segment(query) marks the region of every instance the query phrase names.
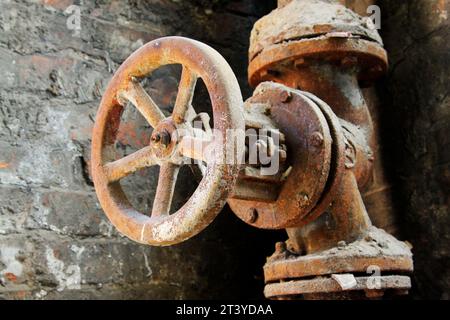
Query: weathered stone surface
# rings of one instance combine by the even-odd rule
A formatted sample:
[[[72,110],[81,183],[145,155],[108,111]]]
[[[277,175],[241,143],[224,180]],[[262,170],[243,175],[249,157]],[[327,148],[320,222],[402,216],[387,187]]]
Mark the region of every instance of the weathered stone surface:
[[[2,195],[0,198],[0,235],[14,233],[23,231],[24,225],[26,220],[33,208],[33,196],[29,188],[22,188],[13,186],[9,187],[3,185],[1,189]]]
[[[99,235],[109,237],[118,235],[115,230],[106,217],[100,207],[95,196],[91,193],[79,192],[56,191],[38,190],[35,194],[33,203],[33,207],[25,223],[25,229],[37,229],[50,230],[60,234],[86,237]]]
[[[6,236],[0,235],[0,297],[3,292],[22,290],[31,288],[29,286],[32,281],[33,271],[31,266],[32,262],[30,258],[32,251],[33,253],[34,245],[29,240],[27,236],[20,234]]]
[[[107,83],[118,66],[137,48],[148,41],[166,35],[187,36],[207,43],[223,54],[237,75],[245,98],[251,94],[246,78],[248,38],[253,21],[275,6],[274,2],[244,1],[187,1],[153,0],[149,1],[1,0],[0,5],[0,134],[0,299],[88,299],[107,298],[118,299],[243,297],[247,298],[262,297],[262,264],[273,248],[270,234],[244,226],[227,208],[204,233],[183,244],[168,248],[152,248],[133,243],[116,232],[99,207],[90,177],[89,166],[91,132],[99,102]],[[148,145],[151,128],[133,107],[129,106],[124,113],[117,144],[117,157]],[[147,81],[145,88],[166,113],[172,112],[180,71],[177,67],[167,67],[153,74]],[[142,212],[150,212],[158,169],[148,169],[124,180],[123,187],[131,201]],[[196,186],[188,170],[181,174],[174,203],[175,208],[180,207]],[[70,13],[63,13],[71,5],[79,5],[81,14],[79,35],[66,27]],[[208,93],[200,87],[193,102],[200,109],[208,108]]]

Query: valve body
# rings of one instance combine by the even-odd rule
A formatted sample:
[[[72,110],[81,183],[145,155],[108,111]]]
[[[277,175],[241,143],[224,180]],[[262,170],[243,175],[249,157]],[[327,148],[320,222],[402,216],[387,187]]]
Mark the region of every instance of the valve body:
[[[290,174],[279,189],[274,201],[268,203],[255,199],[229,199],[230,206],[241,219],[257,227],[271,229],[287,229],[288,241],[277,244],[275,252],[268,260],[264,268],[266,285],[265,294],[267,298],[290,299],[302,296],[306,298],[375,298],[391,294],[405,294],[412,285],[408,275],[413,269],[412,255],[409,246],[372,224],[361,195],[371,182],[375,152],[377,145],[371,116],[360,86],[369,86],[387,70],[387,56],[380,37],[369,21],[336,2],[321,0],[280,1],[278,8],[254,24],[249,52],[249,83],[254,86],[259,84],[253,96],[245,103],[267,103],[272,106],[271,116],[286,139],[287,167],[291,167]],[[283,103],[279,92],[287,92],[295,98]],[[301,123],[304,118],[308,118],[307,123]]]

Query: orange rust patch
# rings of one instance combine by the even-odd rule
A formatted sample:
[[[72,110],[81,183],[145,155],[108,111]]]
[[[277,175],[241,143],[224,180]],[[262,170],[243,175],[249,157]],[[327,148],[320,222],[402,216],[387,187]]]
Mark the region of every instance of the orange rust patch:
[[[9,272],[5,273],[5,275],[6,279],[12,282],[16,282],[17,280],[17,276],[15,274]]]
[[[446,11],[446,8],[447,0],[439,0],[437,4],[437,8],[440,12],[445,11]]]
[[[9,167],[9,163],[4,162],[0,162],[0,169],[4,169]]]
[[[68,7],[73,4],[73,0],[41,0],[41,4],[50,6],[57,9],[64,10]]]
[[[119,130],[118,130],[116,139],[121,143],[125,145],[135,146],[133,147],[141,148],[148,145],[150,141],[150,133],[144,130],[140,130],[138,124],[135,122],[128,122],[126,123],[121,123]]]

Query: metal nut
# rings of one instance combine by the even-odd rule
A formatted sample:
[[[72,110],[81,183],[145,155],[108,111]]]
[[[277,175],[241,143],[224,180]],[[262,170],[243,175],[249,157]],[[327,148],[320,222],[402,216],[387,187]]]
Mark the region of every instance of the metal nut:
[[[160,136],[161,142],[164,146],[168,146],[169,145],[171,141],[171,137],[169,133],[167,131],[163,131]]]

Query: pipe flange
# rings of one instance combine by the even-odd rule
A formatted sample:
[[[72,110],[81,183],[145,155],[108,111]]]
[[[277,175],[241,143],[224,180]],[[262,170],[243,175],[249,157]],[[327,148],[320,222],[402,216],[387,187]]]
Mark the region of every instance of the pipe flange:
[[[358,67],[358,79],[364,84],[369,84],[383,75],[387,70],[387,54],[383,47],[382,41],[377,31],[373,26],[369,18],[360,16],[342,5],[322,0],[316,0],[306,1],[294,0],[257,21],[252,31],[250,40],[248,73],[249,77],[249,83],[254,86],[263,81],[277,81],[277,73],[300,68],[319,61],[336,64],[345,68],[352,67]]]
[[[368,291],[381,292],[390,289],[397,289],[408,290],[411,286],[411,280],[406,274],[413,272],[413,263],[411,250],[406,243],[400,241],[383,230],[372,226],[361,239],[349,244],[342,243],[336,244],[335,248],[320,252],[301,256],[292,253],[283,245],[277,245],[277,249],[273,255],[269,257],[264,267],[264,276],[266,284],[265,295],[269,298],[292,296],[297,296],[301,294],[318,294],[341,293],[352,291]],[[346,283],[340,279],[344,275],[356,280],[352,283]],[[367,286],[372,280],[376,282],[373,287]]]
[[[370,19],[366,17],[362,17],[351,10],[340,4],[322,0],[293,0],[284,6],[276,9],[267,15],[258,20],[254,25],[250,37],[249,60],[252,61],[258,54],[267,49],[287,41],[312,38],[331,33],[340,34],[348,34],[372,41],[382,45],[382,40]]]
[[[338,65],[344,68],[358,67],[358,80],[365,84],[369,84],[386,73],[388,65],[386,51],[378,44],[374,42],[362,39],[352,38],[332,38],[328,34],[317,38],[285,42],[267,49],[263,51],[249,63],[248,72],[250,85],[254,86],[263,81],[277,81],[278,74],[282,73],[286,70],[295,70],[322,61],[327,61],[327,63]]]
[[[380,276],[376,279],[367,276],[361,277],[353,277],[351,287],[346,289],[345,284],[341,284],[336,280],[340,277],[348,277],[349,274],[335,275],[331,277],[319,277],[307,280],[299,280],[280,283],[275,283],[266,285],[264,291],[265,297],[271,299],[285,299],[302,295],[309,300],[318,299],[322,300],[327,299],[339,300],[340,299],[362,299],[367,298],[369,299],[380,298],[384,295],[386,291],[391,291],[396,295],[406,295],[411,287],[411,280],[409,276],[396,275]]]
[[[270,105],[270,117],[280,131],[284,134],[289,155],[287,159],[285,177],[275,201],[271,202],[266,201],[237,199],[232,197],[228,199],[228,203],[237,216],[247,223],[258,228],[269,229],[280,229],[298,226],[304,224],[303,220],[316,206],[323,198],[323,193],[328,183],[331,165],[333,145],[335,138],[330,129],[328,121],[318,105],[301,92],[279,84],[267,82],[259,85],[251,99],[247,100],[253,103],[262,103]]]

